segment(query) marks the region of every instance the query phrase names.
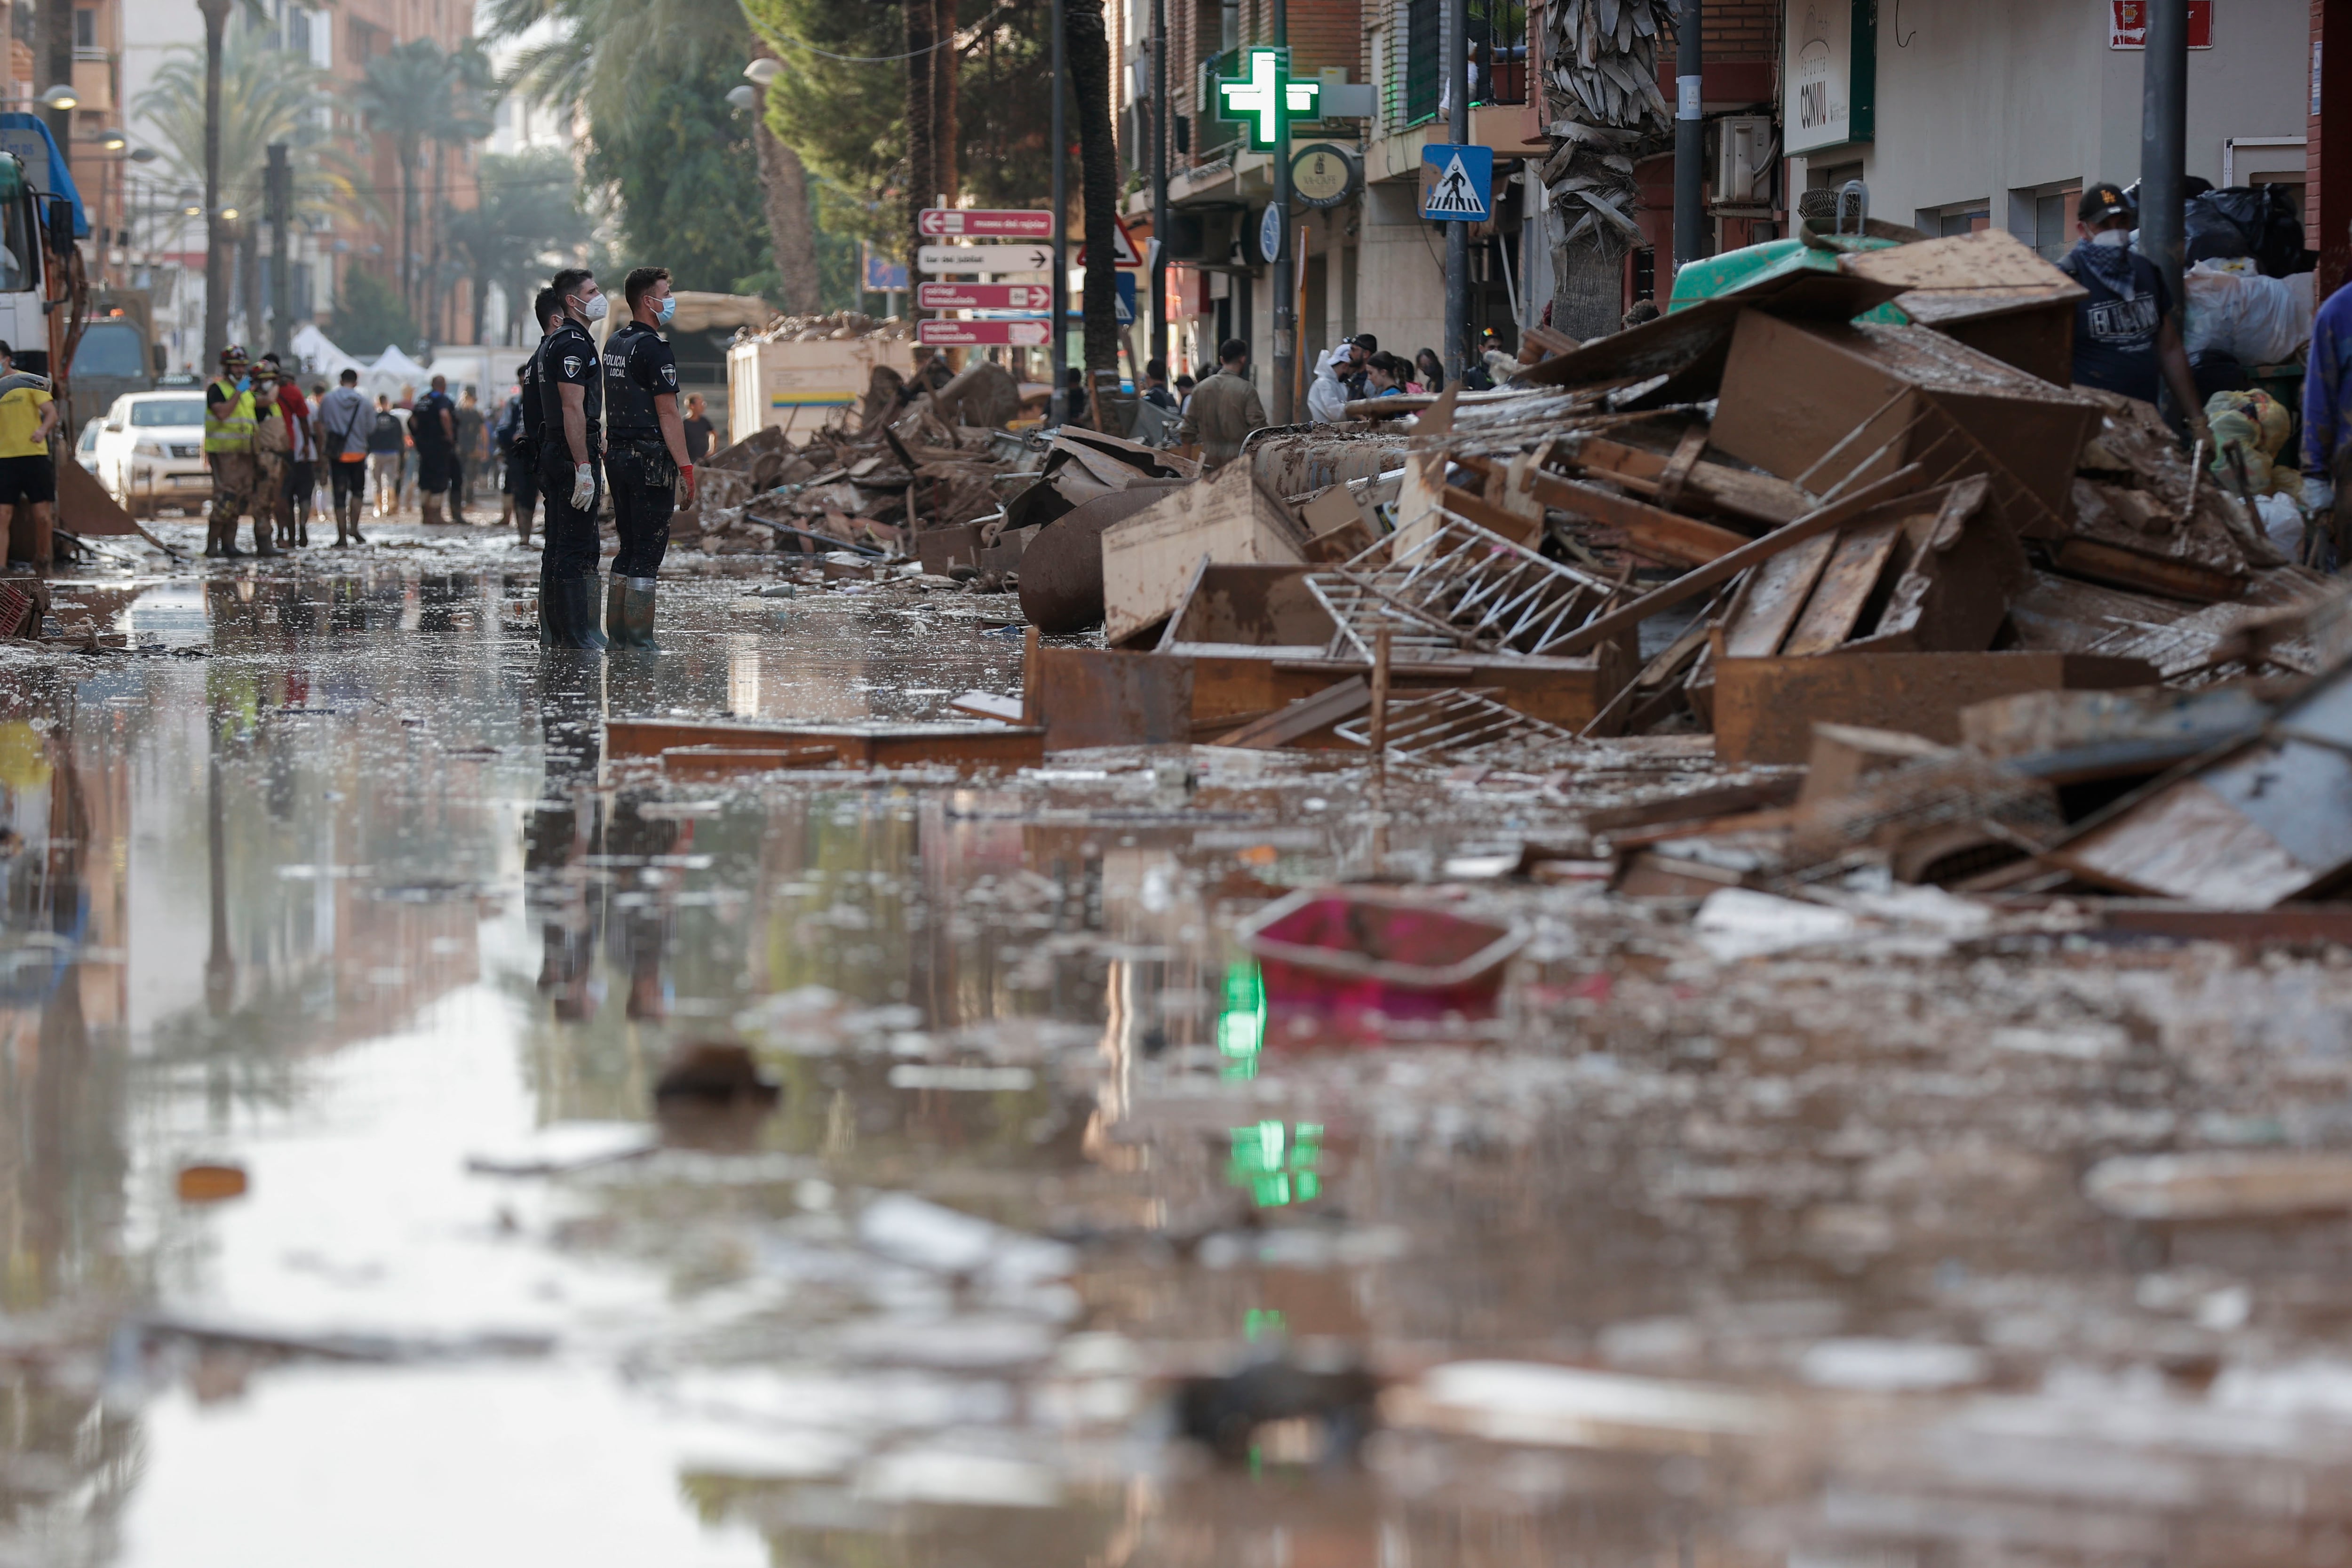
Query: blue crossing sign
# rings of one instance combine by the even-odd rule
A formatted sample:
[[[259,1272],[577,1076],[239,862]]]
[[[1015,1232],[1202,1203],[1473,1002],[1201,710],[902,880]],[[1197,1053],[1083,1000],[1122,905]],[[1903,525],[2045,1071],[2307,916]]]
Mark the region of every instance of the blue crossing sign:
[[[1482,222],[1492,219],[1493,148],[1481,145],[1434,144],[1423,147],[1421,174],[1421,215],[1424,219]]]

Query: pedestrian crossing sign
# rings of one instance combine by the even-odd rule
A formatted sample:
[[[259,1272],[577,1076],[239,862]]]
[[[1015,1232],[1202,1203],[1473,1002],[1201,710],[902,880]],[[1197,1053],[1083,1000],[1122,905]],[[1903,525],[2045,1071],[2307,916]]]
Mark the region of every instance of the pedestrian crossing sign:
[[[1424,219],[1482,222],[1492,217],[1493,149],[1481,145],[1434,144],[1423,147],[1421,174],[1421,215]]]

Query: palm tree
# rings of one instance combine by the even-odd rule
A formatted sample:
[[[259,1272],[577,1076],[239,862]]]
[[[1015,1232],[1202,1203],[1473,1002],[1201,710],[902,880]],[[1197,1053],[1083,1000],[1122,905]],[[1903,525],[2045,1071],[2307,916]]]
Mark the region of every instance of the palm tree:
[[[746,147],[714,145],[734,127],[688,125],[688,136],[673,136],[656,122],[686,108],[672,93],[715,77],[716,97],[751,57],[774,52],[757,36],[740,0],[487,0],[479,11],[487,36],[504,40],[535,39],[517,55],[502,84],[555,110],[578,115],[587,122],[592,179],[607,175],[614,162],[660,155],[664,142],[697,143],[711,156],[704,160],[681,159],[636,189],[635,201],[625,181],[616,182],[622,243],[645,248],[658,226],[663,204],[702,203],[743,167],[763,199],[743,216],[765,219],[776,292],[789,309],[814,309],[818,297],[807,176],[797,148],[778,137],[768,93],[756,97]],[[864,75],[893,68],[827,63],[829,68]],[[705,254],[718,247],[698,237]],[[871,52],[898,52],[885,44]]]
[[[400,274],[403,298],[412,311],[415,311],[415,233],[420,222],[417,173],[425,143],[444,139],[455,105],[458,68],[430,38],[416,38],[370,58],[353,99],[373,132],[390,138],[399,167],[402,196]]]
[[[1657,84],[1658,50],[1672,43],[1675,7],[1667,0],[1558,0],[1544,12],[1544,121],[1560,141],[1541,172],[1541,184],[1562,232],[1554,242],[1553,327],[1580,339],[1602,335],[1621,326],[1623,258],[1642,237],[1633,216],[1641,205],[1634,162],[1672,146],[1672,113]]]
[[[244,274],[246,332],[260,333],[258,238],[268,145],[287,142],[294,173],[296,216],[320,216],[351,206],[357,195],[352,173],[330,145],[318,116],[327,78],[300,55],[279,50],[258,28],[242,27],[227,39],[219,57],[188,45],[169,51],[135,108],[152,129],[164,168],[189,184],[203,178],[211,193],[208,208],[210,233],[218,238],[223,262],[232,244],[240,251]],[[226,341],[230,290],[224,275],[217,283],[207,274],[207,363]]]
[[[478,171],[479,201],[475,209],[448,213],[446,221],[450,244],[463,260],[474,282],[472,337],[480,342],[488,291],[494,282],[507,292],[510,333],[527,318],[528,306],[548,252],[572,250],[587,242],[590,224],[578,206],[575,172],[566,153],[557,149],[540,149],[515,155],[486,154]]]
[[[1065,11],[1069,77],[1077,108],[1085,240],[1088,258],[1083,293],[1084,357],[1089,375],[1089,408],[1094,407],[1092,381],[1103,371],[1117,373],[1118,346],[1117,323],[1115,213],[1119,184],[1110,110],[1110,63],[1102,0],[1069,0]]]

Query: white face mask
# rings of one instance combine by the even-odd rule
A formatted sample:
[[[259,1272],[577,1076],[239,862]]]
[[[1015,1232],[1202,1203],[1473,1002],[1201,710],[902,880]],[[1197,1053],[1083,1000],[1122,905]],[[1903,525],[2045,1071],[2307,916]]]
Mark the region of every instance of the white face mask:
[[[582,302],[581,312],[587,321],[594,321],[604,320],[609,310],[609,300],[601,293]]]
[[[2126,245],[2130,231],[2121,229],[2101,230],[2090,237],[2090,242],[2095,246],[2119,247]]]

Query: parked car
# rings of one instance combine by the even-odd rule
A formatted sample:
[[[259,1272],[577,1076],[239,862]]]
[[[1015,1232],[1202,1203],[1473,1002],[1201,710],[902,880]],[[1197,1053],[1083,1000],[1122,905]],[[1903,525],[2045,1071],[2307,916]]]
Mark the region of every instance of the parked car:
[[[204,460],[204,404],[201,393],[155,391],[122,395],[110,407],[100,431],[94,471],[104,489],[135,518],[154,516],[159,508],[172,507],[194,514],[211,501],[211,474]]]
[[[97,454],[99,438],[103,424],[102,417],[93,417],[86,422],[78,439],[75,449],[76,460],[88,471],[95,475],[98,470]]]

